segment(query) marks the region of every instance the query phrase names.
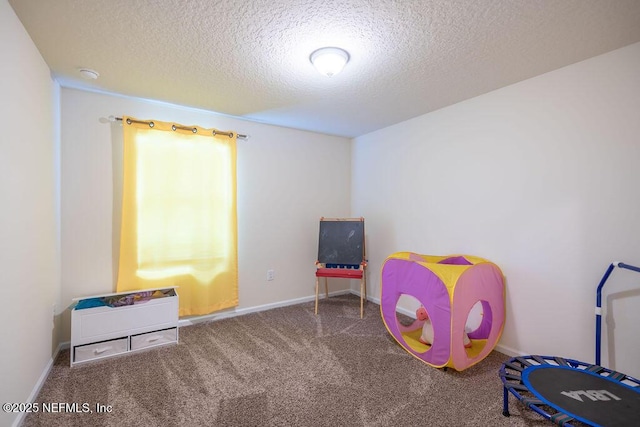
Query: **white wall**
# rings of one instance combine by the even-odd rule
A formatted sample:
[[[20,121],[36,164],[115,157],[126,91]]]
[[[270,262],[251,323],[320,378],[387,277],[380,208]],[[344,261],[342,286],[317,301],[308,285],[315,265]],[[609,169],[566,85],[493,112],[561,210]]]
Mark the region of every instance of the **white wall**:
[[[142,119],[154,119],[234,131],[251,135],[248,141],[238,140],[239,310],[312,296],[314,292],[319,220],[321,216],[348,216],[350,207],[350,140],[252,122],[206,112],[153,102],[64,88],[61,95],[62,111],[62,301],[68,305],[72,298],[114,291],[117,262],[117,238],[114,234],[114,196],[114,180],[119,185],[122,125],[103,123],[109,116],[129,115]],[[334,280],[331,290],[347,289],[349,284]],[[68,312],[63,333],[63,341],[69,339]],[[266,282],[267,269],[275,269],[275,280]]]
[[[72,297],[114,291],[114,183],[118,185],[118,128],[99,119],[121,114],[235,130],[252,135],[249,141],[239,141],[238,164],[240,288],[240,310],[305,297],[313,293],[313,264],[316,254],[319,216],[365,216],[367,223],[370,295],[380,295],[379,273],[384,257],[400,249],[432,254],[469,253],[487,257],[500,265],[507,276],[508,319],[500,348],[517,353],[557,354],[589,361],[593,360],[594,288],[609,262],[616,259],[640,265],[640,202],[637,189],[639,180],[640,43],[615,51],[359,138],[351,146],[346,139],[281,128],[163,104],[59,88],[49,75],[49,70],[6,0],[0,0],[0,92],[4,134],[1,143],[0,271],[7,303],[1,311],[3,350],[0,354],[1,402],[27,402],[46,373],[58,340],[69,340],[67,307]],[[640,340],[633,329],[640,322],[638,275],[617,270],[607,286],[605,332],[614,339],[605,340],[604,364],[640,378]],[[8,425],[19,419],[2,411],[0,425]],[[276,269],[276,280],[268,283],[264,277],[268,268]],[[62,128],[62,165],[60,173],[60,123]]]
[[[0,139],[0,200],[0,284],[5,302],[0,312],[2,350],[0,354],[0,402],[28,402],[32,392],[50,363],[57,340],[54,336],[54,305],[59,292],[59,255],[57,195],[57,144],[59,140],[56,122],[59,109],[59,88],[52,80],[47,66],[6,0],[0,0],[0,85],[2,128],[3,135]],[[10,425],[18,420],[18,414],[1,411],[0,425]]]
[[[485,257],[500,265],[507,278],[507,321],[500,345],[504,352],[558,355],[594,362],[595,289],[609,262],[617,260],[640,266],[640,142],[640,44],[635,44],[422,116],[355,139],[352,154],[352,211],[366,218],[370,272],[370,294],[379,298],[380,286],[379,272],[385,258],[396,250],[438,255],[465,253]],[[611,323],[606,327],[616,337],[604,352],[604,364],[640,377],[640,338],[635,329],[640,322],[640,275],[617,271],[605,289],[616,296],[610,299],[609,316],[615,318],[615,331]]]

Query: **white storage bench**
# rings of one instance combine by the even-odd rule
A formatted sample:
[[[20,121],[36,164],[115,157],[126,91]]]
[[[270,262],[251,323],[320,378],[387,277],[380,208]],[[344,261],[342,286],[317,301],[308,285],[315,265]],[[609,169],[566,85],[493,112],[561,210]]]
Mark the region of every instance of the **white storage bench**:
[[[175,288],[154,289],[102,295],[74,299],[75,305],[72,310],[71,322],[70,366],[129,352],[167,344],[176,344],[178,340],[178,295]]]

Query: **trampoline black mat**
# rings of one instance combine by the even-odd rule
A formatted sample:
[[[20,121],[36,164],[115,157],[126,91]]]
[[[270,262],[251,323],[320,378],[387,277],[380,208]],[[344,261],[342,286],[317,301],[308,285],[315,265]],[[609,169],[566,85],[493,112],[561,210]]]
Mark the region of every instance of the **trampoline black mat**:
[[[503,414],[509,417],[508,404],[508,394],[511,393],[531,409],[560,426],[571,426],[570,422],[578,421],[592,426],[611,427],[635,427],[640,425],[640,381],[624,374],[599,366],[561,357],[532,355],[513,358],[503,364],[500,374],[504,387],[504,405]]]
[[[565,366],[540,365],[527,368],[522,374],[524,383],[534,395],[556,409],[581,421],[602,426],[640,426],[640,393],[627,386],[603,376]]]

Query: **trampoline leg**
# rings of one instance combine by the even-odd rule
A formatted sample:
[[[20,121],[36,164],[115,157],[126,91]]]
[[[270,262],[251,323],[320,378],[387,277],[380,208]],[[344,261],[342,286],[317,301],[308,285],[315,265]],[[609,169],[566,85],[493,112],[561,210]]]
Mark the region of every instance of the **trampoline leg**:
[[[504,391],[503,400],[503,416],[507,417],[511,416],[510,415],[508,408],[508,391],[506,387],[503,387],[503,393]]]

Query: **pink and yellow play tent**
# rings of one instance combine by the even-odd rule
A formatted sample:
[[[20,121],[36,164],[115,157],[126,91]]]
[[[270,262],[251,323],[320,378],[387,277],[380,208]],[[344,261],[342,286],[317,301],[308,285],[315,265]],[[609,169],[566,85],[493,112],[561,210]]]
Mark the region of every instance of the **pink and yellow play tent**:
[[[504,277],[498,266],[482,258],[467,255],[437,256],[422,255],[409,252],[397,252],[386,258],[382,268],[381,297],[381,314],[388,331],[406,351],[429,365],[439,368],[449,367],[461,371],[479,362],[487,356],[495,346],[502,333],[505,317],[505,292]],[[400,323],[396,314],[398,302],[403,294],[415,298],[426,310],[432,328],[433,338],[431,345],[424,344],[419,340],[423,332],[424,320]],[[467,324],[473,308],[479,319],[471,331]],[[466,333],[470,339],[472,345],[466,349],[463,343]]]

